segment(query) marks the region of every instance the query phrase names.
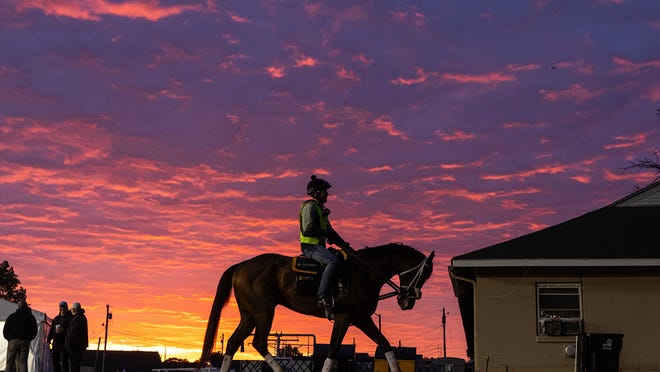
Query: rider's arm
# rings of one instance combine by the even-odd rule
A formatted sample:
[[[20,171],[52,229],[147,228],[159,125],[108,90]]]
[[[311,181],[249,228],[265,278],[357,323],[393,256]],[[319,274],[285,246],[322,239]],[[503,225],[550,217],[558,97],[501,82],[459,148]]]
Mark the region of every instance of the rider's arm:
[[[343,239],[332,227],[329,221],[328,224],[327,237],[328,243],[333,244],[343,249],[344,250],[352,251],[353,250],[350,246],[350,244]]]

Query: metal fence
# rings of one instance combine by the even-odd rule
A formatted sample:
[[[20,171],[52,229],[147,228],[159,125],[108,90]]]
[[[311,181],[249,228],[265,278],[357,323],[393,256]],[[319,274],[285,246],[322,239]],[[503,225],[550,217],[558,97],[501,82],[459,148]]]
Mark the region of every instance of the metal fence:
[[[314,372],[314,365],[313,361],[309,360],[278,360],[278,362],[283,369],[288,372]],[[272,370],[265,361],[241,361],[240,366],[240,372],[268,372],[272,371]]]
[[[307,360],[277,360],[283,369],[288,372],[316,372],[320,371],[323,363],[309,359]],[[341,361],[337,366],[337,371],[344,372],[374,372],[374,361]],[[237,366],[233,364],[232,372],[271,372],[272,370],[265,361],[249,360],[236,361],[239,369],[234,368]],[[461,372],[465,371],[465,367],[461,365],[441,365],[421,362],[414,365],[414,372]]]
[[[316,363],[319,364],[315,369],[315,364],[313,360],[278,360],[278,362],[286,372],[311,372],[320,371],[323,363]],[[374,368],[373,361],[358,361],[360,362],[346,363],[342,363],[337,370],[344,372],[373,372]],[[240,371],[235,372],[268,372],[272,371],[265,361],[240,361]]]

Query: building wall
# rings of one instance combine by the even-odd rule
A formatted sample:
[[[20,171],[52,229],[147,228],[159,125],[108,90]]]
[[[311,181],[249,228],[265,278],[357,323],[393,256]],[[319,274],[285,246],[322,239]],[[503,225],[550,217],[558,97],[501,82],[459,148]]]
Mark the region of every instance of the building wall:
[[[660,371],[660,316],[660,277],[606,277],[602,276],[568,277],[519,276],[515,277],[478,277],[475,294],[475,369],[480,372],[573,372],[575,359],[565,355],[564,346],[575,343],[576,336],[549,336],[537,335],[536,316],[536,282],[577,282],[582,284],[582,306],[585,331],[591,333],[624,333],[620,364],[622,371]]]

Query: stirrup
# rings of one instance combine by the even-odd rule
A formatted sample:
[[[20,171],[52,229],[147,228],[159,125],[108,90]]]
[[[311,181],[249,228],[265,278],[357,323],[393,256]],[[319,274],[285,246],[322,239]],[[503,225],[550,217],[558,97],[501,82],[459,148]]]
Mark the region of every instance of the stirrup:
[[[325,317],[329,320],[334,320],[334,312],[333,314],[334,301],[332,297],[328,298],[326,298],[320,297],[318,301],[318,306],[323,308],[325,313]]]
[[[334,306],[333,300],[331,297],[329,298],[320,297],[317,302],[319,307],[328,308],[333,308]]]

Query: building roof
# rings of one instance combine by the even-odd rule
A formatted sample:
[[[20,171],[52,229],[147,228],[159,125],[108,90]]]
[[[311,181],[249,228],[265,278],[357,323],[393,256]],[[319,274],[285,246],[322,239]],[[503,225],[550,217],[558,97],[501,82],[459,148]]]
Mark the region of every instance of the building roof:
[[[660,183],[655,183],[605,207],[553,226],[491,246],[454,257],[452,261],[452,267],[573,266],[660,266],[660,196]]]

